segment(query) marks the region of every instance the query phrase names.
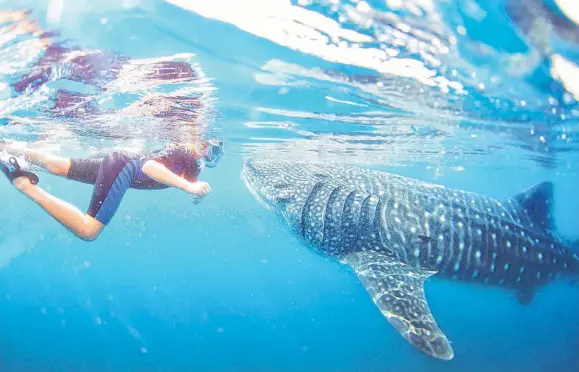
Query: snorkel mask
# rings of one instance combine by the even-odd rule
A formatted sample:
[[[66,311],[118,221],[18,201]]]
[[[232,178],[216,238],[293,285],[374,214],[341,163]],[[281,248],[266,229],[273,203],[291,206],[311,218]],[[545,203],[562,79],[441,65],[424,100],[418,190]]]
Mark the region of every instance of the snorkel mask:
[[[223,147],[223,142],[216,140],[210,140],[208,141],[201,141],[197,143],[197,149],[201,155],[201,158],[197,160],[199,166],[202,168],[206,166],[209,168],[213,168],[217,166],[224,152]]]

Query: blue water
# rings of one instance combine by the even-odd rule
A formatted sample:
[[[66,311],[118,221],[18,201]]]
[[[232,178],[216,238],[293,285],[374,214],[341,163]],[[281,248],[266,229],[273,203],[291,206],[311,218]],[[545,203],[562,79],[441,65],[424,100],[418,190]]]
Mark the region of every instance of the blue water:
[[[114,220],[98,240],[88,243],[78,240],[5,182],[1,181],[0,250],[0,372],[49,371],[579,371],[579,290],[563,280],[542,289],[530,306],[521,306],[509,291],[430,279],[425,287],[432,312],[454,347],[455,358],[447,363],[424,356],[404,341],[379,312],[352,271],[309,251],[248,193],[239,176],[243,159],[251,155],[347,163],[379,169],[504,199],[535,183],[550,179],[555,185],[555,216],[559,232],[566,237],[577,238],[579,108],[572,89],[573,75],[557,79],[552,56],[560,55],[577,65],[578,38],[553,31],[525,32],[524,17],[515,22],[504,9],[514,4],[510,1],[432,1],[384,2],[291,2],[294,6],[322,16],[300,30],[306,36],[330,19],[367,37],[356,48],[328,56],[322,43],[313,48],[293,41],[287,2],[279,2],[278,25],[262,33],[254,26],[265,24],[260,1],[182,2],[65,0],[2,2],[2,9],[26,8],[44,30],[60,30],[51,40],[65,43],[73,50],[107,52],[107,57],[87,63],[96,70],[109,72],[136,61],[150,71],[160,59],[178,61],[203,73],[195,78],[176,81],[144,78],[133,70],[112,76],[105,73],[90,83],[71,80],[71,63],[56,62],[47,81],[18,93],[11,85],[29,73],[42,50],[25,41],[39,38],[4,29],[0,33],[2,137],[28,141],[62,155],[92,155],[120,147],[140,151],[197,134],[224,138],[227,152],[218,168],[204,171],[201,178],[212,184],[212,193],[197,206],[182,191],[128,192]],[[84,210],[88,205],[92,188],[40,172],[42,187]],[[369,62],[361,55],[372,49],[391,50],[388,64]],[[54,110],[56,98],[74,91],[81,105],[69,104]],[[203,102],[203,111],[172,100],[176,95]],[[542,9],[535,0],[516,12]]]

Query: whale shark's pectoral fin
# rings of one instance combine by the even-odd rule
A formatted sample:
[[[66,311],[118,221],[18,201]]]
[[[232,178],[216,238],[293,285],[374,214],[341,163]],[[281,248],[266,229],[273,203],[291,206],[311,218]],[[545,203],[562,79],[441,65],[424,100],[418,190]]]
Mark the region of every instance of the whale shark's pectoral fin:
[[[344,264],[349,264],[354,270],[377,306],[390,322],[408,342],[426,354],[439,359],[449,360],[455,356],[447,338],[437,325],[432,315],[424,295],[424,281],[435,272],[420,270],[400,262],[391,257],[375,252],[364,251],[350,254],[341,260]]]

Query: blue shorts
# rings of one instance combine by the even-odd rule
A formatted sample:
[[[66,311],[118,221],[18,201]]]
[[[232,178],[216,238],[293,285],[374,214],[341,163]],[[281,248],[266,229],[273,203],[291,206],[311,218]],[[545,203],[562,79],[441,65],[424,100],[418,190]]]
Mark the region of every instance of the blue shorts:
[[[136,179],[141,179],[145,177],[141,169],[141,159],[135,159],[121,152],[114,152],[102,158],[98,159],[71,159],[71,165],[68,173],[67,178],[81,182],[95,185],[87,214],[105,225],[108,224],[116,212],[126,191],[134,184]]]

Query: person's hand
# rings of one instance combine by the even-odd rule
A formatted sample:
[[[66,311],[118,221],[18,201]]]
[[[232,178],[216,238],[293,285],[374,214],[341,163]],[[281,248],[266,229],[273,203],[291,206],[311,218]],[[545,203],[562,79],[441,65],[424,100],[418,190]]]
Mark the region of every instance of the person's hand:
[[[189,183],[186,189],[187,192],[193,194],[200,196],[204,196],[208,194],[211,190],[210,186],[207,182],[199,181],[194,183]]]

